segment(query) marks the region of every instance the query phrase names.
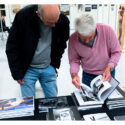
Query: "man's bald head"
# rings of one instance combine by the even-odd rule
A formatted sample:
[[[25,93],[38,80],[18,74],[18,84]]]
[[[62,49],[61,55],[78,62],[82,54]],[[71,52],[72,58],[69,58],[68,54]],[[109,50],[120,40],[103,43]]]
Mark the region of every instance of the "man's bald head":
[[[39,15],[37,14],[42,20],[44,23],[45,24],[49,26],[54,27],[56,22],[58,21],[60,13],[59,6],[54,4],[41,4],[43,5],[38,5],[38,11]]]

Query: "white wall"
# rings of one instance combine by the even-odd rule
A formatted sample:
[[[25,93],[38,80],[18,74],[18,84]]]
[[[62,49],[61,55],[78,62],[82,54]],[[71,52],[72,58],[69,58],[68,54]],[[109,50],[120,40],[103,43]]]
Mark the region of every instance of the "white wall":
[[[81,8],[81,9],[78,10],[78,5],[71,5],[70,10],[70,20],[71,24],[70,22],[71,29],[74,29],[74,24],[75,18],[83,14],[89,14],[93,15],[94,18],[96,22],[108,24],[113,28],[116,33],[117,31],[117,25],[118,11],[118,7],[120,6],[116,5],[107,4],[99,5],[98,3],[97,8],[98,9],[91,9],[91,11],[89,12],[85,12],[85,8],[87,7],[91,7],[93,5],[87,4],[85,6],[84,4]]]
[[[14,19],[15,15],[12,11],[12,7],[11,4],[5,4],[6,13],[5,22],[6,20],[6,25],[10,27],[11,26]],[[22,4],[21,3],[20,8],[22,8],[27,5],[24,4]]]
[[[80,9],[78,9],[78,4],[70,4],[70,13],[69,17],[70,21],[70,29],[73,30],[74,30],[74,24],[76,17],[78,17],[83,14],[89,14],[93,15],[93,18],[94,16],[96,22],[98,22],[108,24],[115,30],[116,33],[117,31],[116,32],[117,27],[117,23],[118,9],[119,6],[118,5],[104,4],[103,5],[97,4],[97,9],[91,9],[91,11],[89,12],[85,12],[85,7],[91,7],[91,4],[87,4],[85,5],[84,3]],[[7,26],[11,26],[12,23],[15,16],[16,15],[12,13],[12,8],[10,4],[6,4],[5,6],[6,12],[6,18],[5,18]],[[22,9],[25,6],[26,6],[26,4],[24,5],[23,3],[21,6]]]

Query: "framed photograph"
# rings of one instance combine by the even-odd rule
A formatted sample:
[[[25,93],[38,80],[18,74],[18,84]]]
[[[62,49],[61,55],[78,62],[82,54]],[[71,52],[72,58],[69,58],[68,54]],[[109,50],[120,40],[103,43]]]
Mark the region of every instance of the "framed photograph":
[[[15,14],[20,10],[21,6],[20,4],[13,4],[11,5],[12,13]]]
[[[60,7],[60,11],[66,15],[69,15],[70,7],[70,5],[68,4],[61,4]]]
[[[105,4],[103,5],[106,7],[109,5]]]
[[[85,12],[90,12],[91,11],[91,7],[85,7]]]
[[[92,7],[92,9],[97,9],[97,5],[95,4],[93,4]]]

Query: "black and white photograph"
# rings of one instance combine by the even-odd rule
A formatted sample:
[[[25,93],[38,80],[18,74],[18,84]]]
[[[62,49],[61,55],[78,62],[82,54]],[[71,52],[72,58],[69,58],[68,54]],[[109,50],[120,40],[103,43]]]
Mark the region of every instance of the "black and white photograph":
[[[68,102],[66,97],[61,97],[57,98],[45,99],[43,99],[39,100],[38,102],[38,106],[39,112],[48,112],[48,109],[51,108],[63,108],[67,106],[68,106]]]
[[[96,114],[92,114],[84,115],[83,117],[85,121],[110,121],[110,120],[109,116],[105,113],[98,113]]]
[[[70,8],[69,4],[64,4],[60,5],[60,8],[61,12],[65,14],[65,15],[69,15],[70,13]]]
[[[73,113],[71,109],[69,108],[64,108],[62,109],[53,109],[54,120],[55,119],[57,121],[70,121],[75,120],[74,114]]]
[[[92,9],[97,9],[97,5],[96,4],[92,4]]]

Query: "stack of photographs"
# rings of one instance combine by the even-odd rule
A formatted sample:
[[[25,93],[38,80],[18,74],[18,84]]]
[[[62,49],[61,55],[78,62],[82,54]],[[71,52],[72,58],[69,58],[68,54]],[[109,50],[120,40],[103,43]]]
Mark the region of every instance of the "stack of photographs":
[[[18,98],[6,99],[0,100],[0,119],[11,118],[18,117],[29,116],[33,116],[34,114],[34,98],[32,97],[28,97],[24,98]]]
[[[106,104],[109,110],[112,109],[122,108],[125,107],[125,97],[117,90],[115,90],[109,97],[107,101],[106,100]]]
[[[63,108],[68,106],[68,104],[67,97],[60,97],[56,98],[52,98],[44,99],[39,99],[38,102],[38,107],[39,113],[46,112],[50,111],[49,110],[49,109],[54,108]]]
[[[98,108],[102,107],[103,102],[101,101],[95,101],[95,100],[84,95],[81,91],[82,90],[77,90],[79,91],[75,91],[72,95],[72,97],[76,105],[78,110],[86,110],[94,108]]]
[[[118,99],[116,100],[108,100],[106,103],[107,106],[109,110],[120,108],[124,108],[125,106],[125,99]]]

